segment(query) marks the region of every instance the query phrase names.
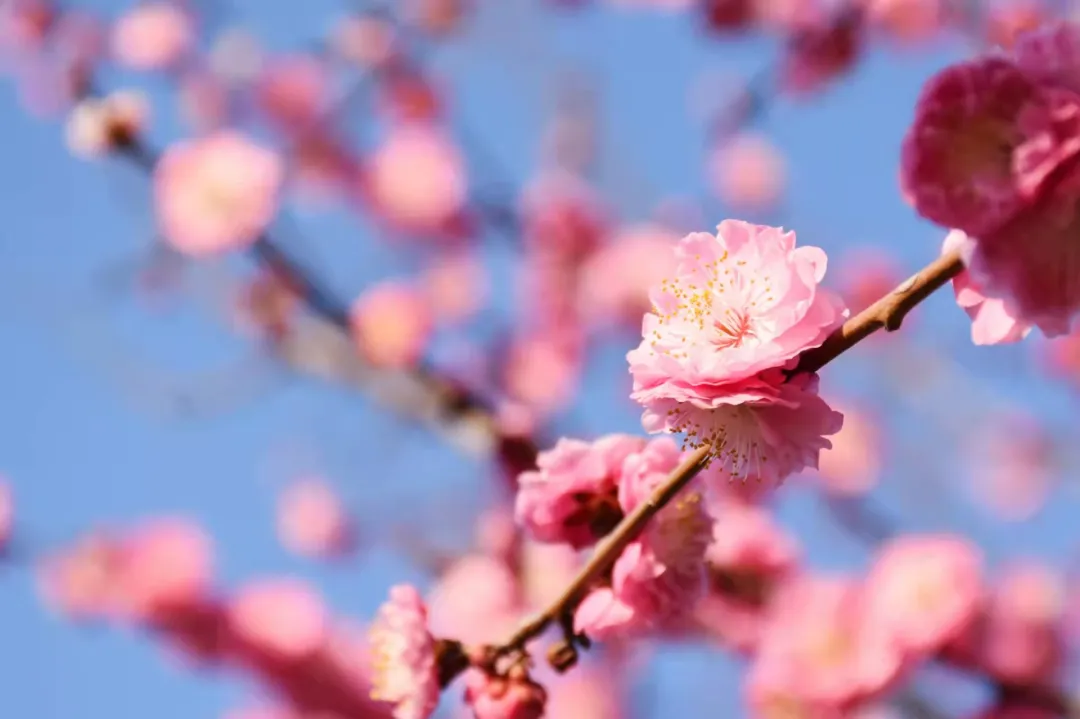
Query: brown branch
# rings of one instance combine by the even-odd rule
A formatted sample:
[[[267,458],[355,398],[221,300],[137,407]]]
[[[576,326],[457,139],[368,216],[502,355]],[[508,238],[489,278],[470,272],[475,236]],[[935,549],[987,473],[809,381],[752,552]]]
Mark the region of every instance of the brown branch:
[[[501,655],[524,650],[526,643],[540,634],[552,623],[571,613],[580,602],[589,586],[612,566],[625,547],[640,535],[650,520],[684,488],[709,462],[711,449],[707,444],[696,450],[658,487],[647,501],[626,517],[601,544],[565,590],[542,612],[522,625],[496,652]],[[822,345],[803,354],[795,372],[814,372],[879,329],[891,331],[899,328],[904,317],[917,305],[946,283],[964,268],[959,254],[954,252],[938,258],[865,310],[849,320],[829,336]]]

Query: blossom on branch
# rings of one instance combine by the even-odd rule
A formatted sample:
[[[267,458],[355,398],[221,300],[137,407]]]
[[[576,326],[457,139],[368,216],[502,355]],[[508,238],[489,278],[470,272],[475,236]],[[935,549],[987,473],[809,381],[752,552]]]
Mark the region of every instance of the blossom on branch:
[[[818,288],[826,270],[826,255],[817,247],[795,247],[795,233],[729,220],[719,224],[716,236],[696,232],[685,237],[676,248],[678,266],[674,280],[665,280],[652,294],[654,310],[644,317],[642,343],[627,355],[633,380],[633,398],[644,406],[643,424],[648,432],[684,433],[687,447],[711,446],[722,476],[777,484],[792,473],[817,465],[819,451],[832,446],[827,438],[842,427],[842,415],[832,410],[818,395],[817,375],[802,375],[789,379],[783,370],[795,368],[800,352],[820,345],[847,314],[838,295]]]
[[[371,627],[369,636],[374,663],[372,698],[394,704],[394,719],[425,719],[431,715],[438,703],[440,691],[436,653],[436,642],[427,627],[427,608],[416,589],[408,585],[398,585],[391,588],[388,601],[382,605]]]

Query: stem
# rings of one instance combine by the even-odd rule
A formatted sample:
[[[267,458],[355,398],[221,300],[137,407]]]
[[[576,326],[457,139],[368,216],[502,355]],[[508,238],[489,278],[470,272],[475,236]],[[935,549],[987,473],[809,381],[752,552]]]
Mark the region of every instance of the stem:
[[[611,567],[626,546],[640,535],[651,519],[673,499],[709,463],[711,448],[704,444],[692,452],[653,493],[649,500],[625,517],[605,539],[563,592],[542,612],[522,625],[496,652],[501,655],[523,650],[527,642],[539,635],[553,622],[574,610],[591,584]],[[896,330],[911,310],[963,270],[964,266],[958,252],[952,252],[938,258],[869,307],[846,322],[826,339],[821,346],[809,350],[802,355],[795,372],[815,372],[879,329]]]

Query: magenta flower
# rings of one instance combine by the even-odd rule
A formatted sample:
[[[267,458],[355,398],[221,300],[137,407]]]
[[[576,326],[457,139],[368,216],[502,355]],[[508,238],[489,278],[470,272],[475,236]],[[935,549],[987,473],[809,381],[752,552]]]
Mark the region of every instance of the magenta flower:
[[[949,536],[913,535],[893,540],[882,549],[868,575],[864,591],[866,612],[875,631],[886,641],[908,655],[934,652],[962,635],[977,618],[983,599],[981,556],[976,547],[962,539]]]
[[[1018,318],[1010,302],[998,297],[987,297],[978,280],[972,276],[971,271],[965,270],[954,278],[953,283],[957,303],[972,319],[972,341],[977,345],[987,345],[1018,342],[1030,332],[1031,326]],[[944,242],[943,252],[949,252],[955,249],[960,249],[965,257],[970,258],[975,249],[976,241],[958,229],[948,234]]]
[[[284,175],[281,161],[274,153],[257,145],[238,132],[222,131],[202,139],[175,143],[164,152],[154,172],[154,189],[158,223],[166,240],[179,252],[196,257],[202,257],[249,246],[263,232],[274,216]]]
[[[622,516],[618,495],[624,460],[645,446],[644,438],[614,434],[589,443],[572,439],[561,438],[553,449],[540,453],[537,462],[538,470],[521,473],[515,507],[517,520],[537,541],[553,543],[565,542],[578,549],[590,546],[612,529]]]
[[[586,597],[575,613],[575,629],[597,639],[636,630],[652,629],[682,611],[689,612],[704,590],[704,554],[711,538],[711,520],[704,508],[701,494],[691,489],[685,491],[655,517],[641,536],[627,546],[613,566],[611,586],[594,590]],[[643,450],[626,458],[618,490],[619,503],[625,513],[630,513],[642,504],[680,462],[681,454],[675,442],[668,437],[651,440]]]
[[[676,249],[678,265],[675,279],[666,281],[653,293],[654,312],[645,315],[642,344],[627,355],[635,386],[631,396],[645,407],[642,423],[649,432],[686,433],[686,446],[710,445],[725,474],[742,479],[753,478],[774,483],[808,466],[816,468],[818,453],[831,445],[825,437],[840,430],[842,417],[817,396],[817,375],[801,375],[787,382],[783,369],[793,368],[801,351],[818,346],[847,314],[837,296],[817,288],[825,273],[826,257],[818,247],[795,247],[794,233],[738,221],[725,221],[719,225],[716,237],[698,232],[685,237]]]
[[[435,640],[427,627],[427,608],[416,589],[408,585],[398,585],[390,589],[388,601],[382,605],[371,627],[369,636],[373,661],[372,698],[394,704],[394,719],[425,719],[433,713],[438,703],[440,688],[435,651]]]

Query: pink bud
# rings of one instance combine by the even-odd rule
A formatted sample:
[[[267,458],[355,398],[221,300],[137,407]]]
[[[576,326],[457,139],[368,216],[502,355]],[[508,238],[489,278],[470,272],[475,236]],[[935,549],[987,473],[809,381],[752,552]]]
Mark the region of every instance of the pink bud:
[[[300,555],[315,557],[326,557],[339,556],[351,550],[353,537],[351,523],[344,507],[330,485],[316,478],[310,478],[294,483],[281,494],[278,504],[278,532],[283,544],[292,551]]]

